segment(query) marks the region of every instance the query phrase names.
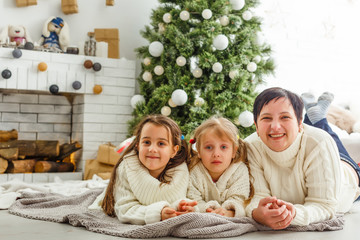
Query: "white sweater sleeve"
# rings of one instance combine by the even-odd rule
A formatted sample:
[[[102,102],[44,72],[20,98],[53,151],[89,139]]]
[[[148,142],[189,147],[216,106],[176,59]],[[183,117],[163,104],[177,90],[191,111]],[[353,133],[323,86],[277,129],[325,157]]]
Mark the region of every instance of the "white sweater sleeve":
[[[222,207],[227,210],[235,210],[235,217],[242,217],[246,216],[244,205],[244,201],[249,197],[250,189],[250,185],[249,174],[248,169],[245,164],[241,163],[238,168],[234,173],[229,181],[228,190],[226,194],[226,200],[223,202]]]
[[[340,161],[338,151],[334,141],[323,141],[311,152],[304,163],[305,181],[305,187],[307,190],[307,195],[304,204],[295,204],[296,211],[296,215],[292,223],[294,225],[307,225],[314,222],[327,220],[335,217],[337,202],[339,196],[341,184],[340,165],[339,167]]]
[[[114,205],[115,212],[120,222],[124,223],[139,224],[137,225],[148,224],[153,223],[161,221],[161,212],[164,207],[170,205],[168,202],[164,201],[155,202],[151,204],[147,205],[141,204],[134,194],[130,187],[129,183],[126,177],[125,169],[120,166],[117,173],[118,177],[117,183],[120,180],[121,184],[115,184],[116,193],[115,191],[115,207]],[[146,189],[143,190],[146,191]]]
[[[196,211],[202,212],[206,212],[206,208],[211,208],[215,209],[220,207],[220,204],[216,201],[212,201],[206,202],[204,199],[204,183],[202,183],[202,179],[203,181],[205,176],[200,176],[197,174],[195,174],[195,172],[199,172],[194,169],[195,170],[191,172],[187,196],[190,200],[197,201],[198,205],[197,203]]]

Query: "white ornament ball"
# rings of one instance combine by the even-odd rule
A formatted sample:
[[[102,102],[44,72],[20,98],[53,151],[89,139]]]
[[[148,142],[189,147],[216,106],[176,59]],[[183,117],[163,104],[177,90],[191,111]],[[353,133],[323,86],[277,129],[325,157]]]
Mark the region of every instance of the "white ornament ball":
[[[220,20],[220,24],[223,26],[227,26],[229,23],[229,18],[225,15],[221,17]]]
[[[252,13],[251,12],[247,10],[248,11],[246,11],[242,14],[242,18],[247,21],[251,20],[252,16]]]
[[[227,37],[225,35],[221,34],[219,35],[217,35],[213,40],[213,46],[218,50],[223,50],[227,48],[228,46],[229,41]]]
[[[239,74],[237,70],[232,70],[229,72],[229,76],[232,80],[233,79],[239,75],[237,74]]]
[[[164,73],[164,69],[161,65],[157,65],[154,69],[154,73],[159,76],[163,74]]]
[[[240,114],[238,119],[241,126],[245,127],[249,127],[253,125],[254,122],[253,117],[253,113],[251,113],[251,112],[247,110],[245,111]]]
[[[258,55],[253,58],[253,62],[257,63],[258,64],[261,60],[261,56]]]
[[[179,66],[184,66],[186,63],[186,58],[182,56],[179,56],[176,60],[176,64]]]
[[[177,106],[172,100],[171,97],[168,101],[169,106],[173,108]]]
[[[219,73],[222,71],[223,67],[221,63],[217,62],[213,64],[212,69],[214,72]]]
[[[146,59],[145,57],[143,61],[144,65],[149,66],[151,63],[151,59],[148,57],[146,57]]]
[[[254,62],[250,62],[247,66],[247,70],[250,72],[255,72],[257,68],[257,64]]]
[[[163,21],[166,23],[170,23],[172,19],[172,17],[170,13],[165,13],[163,16]]]
[[[152,75],[149,71],[145,71],[142,76],[142,77],[144,80],[144,81],[148,82],[152,80]]]
[[[212,11],[209,9],[204,9],[202,12],[202,17],[205,19],[210,19],[212,16]]]
[[[156,41],[152,42],[149,46],[149,52],[152,56],[157,57],[161,56],[162,53],[164,49],[164,47],[162,43],[158,41]]]
[[[178,90],[175,90],[172,94],[171,98],[174,104],[179,105],[179,106],[184,105],[187,101],[188,97],[186,92],[185,91],[181,89],[176,89]]]
[[[245,0],[230,0],[230,2],[232,6],[233,9],[236,10],[240,10],[244,7],[245,3]]]
[[[180,14],[180,18],[181,20],[185,21],[189,20],[190,16],[190,13],[188,11],[184,10],[185,11],[181,11]]]
[[[195,106],[200,107],[205,103],[205,100],[203,98],[199,97],[195,99],[194,104]]]
[[[143,95],[135,95],[131,98],[130,103],[133,109],[134,108],[135,108],[137,104],[144,103],[145,101],[145,99]]]
[[[161,114],[165,116],[169,116],[171,113],[171,108],[167,106],[165,106],[161,108]]]
[[[196,78],[200,78],[201,77],[203,73],[202,69],[197,67],[198,68],[195,68],[192,72],[193,76]]]

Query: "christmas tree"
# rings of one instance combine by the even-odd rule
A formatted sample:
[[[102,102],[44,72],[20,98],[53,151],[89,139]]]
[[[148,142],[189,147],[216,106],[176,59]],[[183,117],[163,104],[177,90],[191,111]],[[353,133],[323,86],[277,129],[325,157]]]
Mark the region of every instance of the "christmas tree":
[[[252,105],[257,94],[256,87],[263,82],[264,75],[274,72],[274,64],[270,57],[271,47],[264,43],[259,34],[261,30],[261,19],[253,14],[254,7],[258,4],[258,0],[159,0],[160,4],[158,8],[152,11],[151,20],[151,26],[147,26],[141,33],[143,37],[149,41],[149,45],[135,49],[142,60],[142,72],[138,79],[140,86],[140,94],[132,97],[131,103],[134,108],[134,119],[129,122],[129,132],[132,133],[134,127],[143,116],[150,114],[163,114],[172,118],[178,123],[184,134],[188,139],[192,132],[201,122],[215,114],[223,116],[233,121],[239,128],[242,139],[253,132]]]

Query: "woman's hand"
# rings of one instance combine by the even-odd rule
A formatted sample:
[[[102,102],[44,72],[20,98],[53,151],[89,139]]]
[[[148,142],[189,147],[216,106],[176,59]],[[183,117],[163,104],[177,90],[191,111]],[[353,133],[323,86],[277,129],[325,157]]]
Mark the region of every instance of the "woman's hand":
[[[161,219],[162,221],[173,217],[176,217],[177,215],[175,210],[169,207],[164,207],[161,212]]]
[[[261,199],[257,208],[253,210],[252,215],[253,219],[256,221],[273,229],[283,229],[289,226],[295,215],[295,209],[293,205],[284,201],[279,200],[275,197],[268,197]]]
[[[234,217],[235,215],[235,211],[233,210],[227,210],[223,208],[219,208],[215,209],[211,208],[207,208],[206,211],[206,212],[215,213],[223,216],[230,217]]]
[[[180,215],[191,212],[195,212],[195,208],[194,208],[197,204],[197,202],[195,201],[191,201],[181,200],[179,203],[178,207],[178,211],[175,213],[178,215]]]

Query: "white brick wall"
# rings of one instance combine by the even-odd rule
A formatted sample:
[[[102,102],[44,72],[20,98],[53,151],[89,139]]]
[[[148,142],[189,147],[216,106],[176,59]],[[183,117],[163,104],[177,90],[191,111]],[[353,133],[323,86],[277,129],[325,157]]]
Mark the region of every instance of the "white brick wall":
[[[19,133],[19,139],[34,140],[58,140],[62,143],[73,141],[79,141],[83,146],[82,150],[77,152],[78,162],[77,171],[83,171],[85,160],[95,158],[100,144],[110,142],[116,146],[127,137],[127,121],[131,119],[132,109],[130,105],[130,100],[135,91],[135,62],[124,59],[114,59],[52,53],[22,50],[22,58],[14,59],[11,53],[13,49],[0,48],[0,71],[6,68],[12,71],[12,78],[5,80],[0,75],[0,130],[18,129]],[[83,65],[85,59],[100,63],[102,67],[101,71],[96,72],[92,69],[85,69]],[[60,95],[53,95],[49,93],[50,84],[58,84],[60,91]],[[37,67],[40,62],[45,62],[48,67],[46,72],[38,72]],[[96,84],[101,85],[103,90],[100,94],[93,94],[93,88]],[[78,90],[72,89],[73,81],[81,81],[82,87]],[[21,89],[21,93],[16,92]]]

